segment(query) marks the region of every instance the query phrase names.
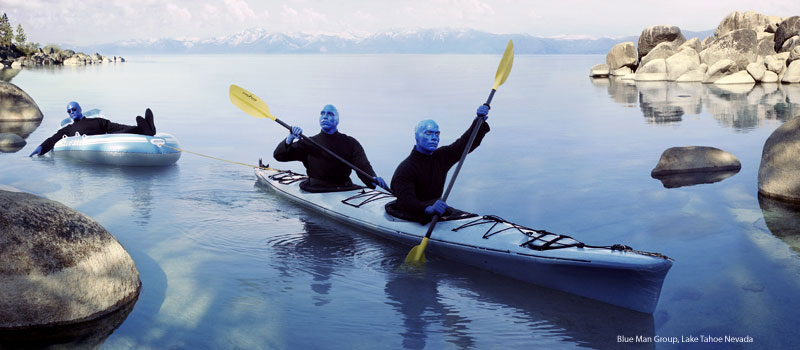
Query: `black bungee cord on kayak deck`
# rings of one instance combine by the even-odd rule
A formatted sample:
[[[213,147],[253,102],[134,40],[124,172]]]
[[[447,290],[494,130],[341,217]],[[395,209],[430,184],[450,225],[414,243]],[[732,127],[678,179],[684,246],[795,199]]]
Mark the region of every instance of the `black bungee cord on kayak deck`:
[[[375,189],[363,188],[360,193],[347,198],[341,201],[344,204],[357,208],[359,208],[364,205],[371,202],[382,199],[394,197],[392,194],[388,193]],[[359,203],[350,203],[358,200],[363,200]]]
[[[582,248],[586,247],[591,248],[608,249],[614,251],[620,251],[631,252],[643,255],[658,257],[671,260],[670,258],[659,253],[637,251],[628,246],[620,244],[616,244],[609,246],[598,246],[588,245],[582,242],[576,240],[570,236],[557,234],[544,230],[539,230],[512,223],[496,215],[485,215],[451,230],[455,232],[464,228],[480,225],[491,224],[491,225],[484,234],[482,238],[487,239],[496,234],[509,230],[515,229],[526,236],[532,238],[519,245],[538,251],[542,251],[575,247]],[[507,227],[495,229],[499,224],[507,224]]]

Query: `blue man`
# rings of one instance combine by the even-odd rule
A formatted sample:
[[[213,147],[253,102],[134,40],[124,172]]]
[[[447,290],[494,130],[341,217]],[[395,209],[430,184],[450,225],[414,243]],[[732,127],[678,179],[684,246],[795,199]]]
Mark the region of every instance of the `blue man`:
[[[351,168],[326,152],[305,139],[301,139],[302,129],[294,125],[287,138],[279,143],[273,153],[275,159],[282,162],[293,161],[301,161],[305,167],[309,178],[308,182],[301,185],[304,189],[319,192],[325,192],[355,188],[350,178]],[[315,141],[372,176],[370,177],[357,173],[359,177],[366,186],[372,188],[379,186],[388,190],[388,186],[384,180],[376,175],[361,145],[356,139],[338,131],[339,113],[335,106],[328,104],[323,107],[320,113],[319,122],[321,129],[320,133],[311,137]]]
[[[72,123],[60,129],[53,135],[40,144],[29,156],[39,155],[43,155],[50,151],[56,143],[64,136],[73,136],[77,133],[84,135],[97,135],[109,133],[127,133],[147,135],[151,136],[155,135],[156,131],[153,119],[153,112],[148,108],[145,112],[145,118],[136,116],[137,126],[132,126],[114,123],[104,118],[88,118],[83,115],[81,107],[76,101],[70,101],[67,106],[67,113],[72,120]]]
[[[416,143],[409,156],[399,164],[394,173],[391,183],[391,188],[398,201],[393,205],[394,211],[404,218],[422,223],[429,222],[434,214],[443,215],[449,215],[459,211],[448,206],[445,202],[441,200],[448,171],[459,161],[469,139],[472,130],[479,121],[476,117],[471,126],[455,141],[447,146],[439,147],[440,135],[439,125],[434,121],[429,119],[420,121],[415,128],[415,139]],[[487,123],[482,123],[471,147],[470,152],[479,146],[485,134],[491,130]],[[477,115],[486,121],[489,109],[488,105],[482,105],[477,110]]]

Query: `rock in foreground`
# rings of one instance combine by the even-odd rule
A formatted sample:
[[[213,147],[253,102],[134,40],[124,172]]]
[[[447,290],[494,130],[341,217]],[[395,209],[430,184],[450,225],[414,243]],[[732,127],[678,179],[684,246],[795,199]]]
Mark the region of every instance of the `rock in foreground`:
[[[800,114],[787,121],[773,132],[766,141],[762,153],[758,176],[758,185],[759,193],[767,197],[787,201],[800,201]]]
[[[129,306],[137,299],[141,285],[137,270],[132,259],[120,244],[105,229],[90,218],[59,203],[26,193],[0,190],[0,334],[74,325],[78,328],[83,324],[105,317]]]
[[[737,171],[741,169],[741,164],[737,158],[728,152],[713,147],[699,146],[688,146],[686,147],[671,147],[663,152],[657,166],[651,171],[651,176],[656,177],[675,174],[697,172],[728,171]]]

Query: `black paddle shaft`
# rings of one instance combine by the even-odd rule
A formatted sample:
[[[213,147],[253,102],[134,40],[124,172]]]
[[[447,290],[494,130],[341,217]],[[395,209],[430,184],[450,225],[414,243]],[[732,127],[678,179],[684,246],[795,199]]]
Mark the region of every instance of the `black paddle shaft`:
[[[311,138],[306,136],[301,133],[301,137],[309,141],[313,144],[325,151],[354,170],[359,173],[367,177],[372,178],[376,177],[367,173],[353,164],[343,158],[327,148],[317,142]],[[287,129],[291,132],[292,127],[279,119],[275,117],[275,121]]]
[[[442,199],[442,201],[446,201],[451,191],[453,186],[467,155],[470,151],[471,147],[484,120],[483,116],[476,116],[477,121],[471,133],[470,137],[457,166],[453,174]],[[426,238],[430,238],[433,230],[439,218],[439,214],[435,214],[432,219],[425,236]],[[485,105],[489,106],[497,89],[492,89]]]

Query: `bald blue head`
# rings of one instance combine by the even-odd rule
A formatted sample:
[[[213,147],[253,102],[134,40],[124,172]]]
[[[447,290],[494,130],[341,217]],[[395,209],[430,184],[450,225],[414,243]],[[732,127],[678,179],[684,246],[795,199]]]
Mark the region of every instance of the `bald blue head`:
[[[438,146],[440,133],[438,125],[436,122],[430,119],[419,121],[415,129],[415,136],[416,142],[415,149],[419,152],[428,155],[432,154],[436,150]]]
[[[73,101],[72,101],[68,103],[67,108],[67,113],[69,114],[72,119],[76,121],[81,119],[85,116],[82,115],[82,110],[80,106],[77,102]]]
[[[335,106],[329,104],[325,105],[320,113],[320,124],[322,131],[328,134],[332,134],[336,132],[338,127],[339,120],[339,116],[338,111]]]

